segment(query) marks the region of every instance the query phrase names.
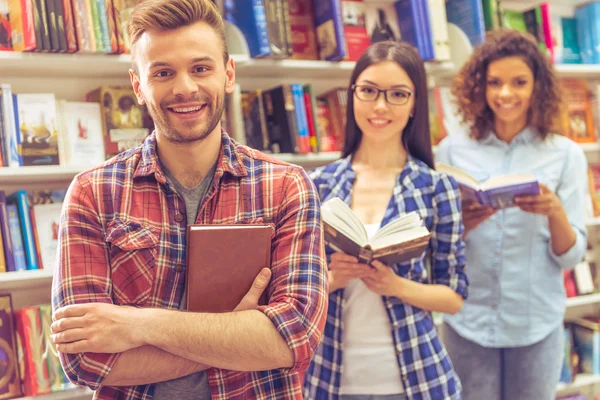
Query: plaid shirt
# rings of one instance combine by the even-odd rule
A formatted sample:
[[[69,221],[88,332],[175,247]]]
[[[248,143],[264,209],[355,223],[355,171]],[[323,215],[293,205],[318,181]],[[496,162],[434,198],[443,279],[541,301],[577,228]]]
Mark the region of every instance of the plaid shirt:
[[[100,302],[134,306],[178,309],[184,293],[185,272],[186,214],[184,202],[167,183],[157,157],[155,135],[151,134],[141,146],[123,153],[95,168],[78,175],[71,185],[64,205],[59,236],[59,261],[53,281],[53,308],[79,303]],[[269,305],[258,307],[273,323],[293,352],[295,363],[292,368],[257,372],[238,372],[212,368],[207,371],[213,399],[302,399],[302,375],[309,365],[320,340],[326,316],[327,283],[318,194],[307,174],[299,167],[288,164],[236,143],[223,132],[221,152],[212,185],[199,210],[197,224],[269,223],[275,228],[272,244],[272,284],[268,287]],[[101,384],[121,354],[61,354],[61,361],[69,380],[97,391],[95,399],[152,399],[154,385],[127,387],[106,387]]]
[[[447,285],[466,299],[468,282],[464,272],[465,264],[459,193],[456,182],[444,175],[438,174],[421,161],[409,156],[405,167],[398,177],[391,202],[384,215],[382,227],[402,214],[412,211],[418,212],[424,220],[425,225],[432,234],[428,251],[431,255],[433,283]],[[398,363],[402,374],[399,378],[403,384],[408,398],[412,400],[429,400],[460,399],[461,385],[438,335],[431,314],[424,310],[402,303],[397,297],[383,297],[390,320]],[[306,375],[304,393],[305,399],[330,400],[339,399],[342,368],[342,318],[344,293],[342,289],[330,294],[327,320],[323,340]],[[350,205],[355,177],[349,157],[316,170],[310,174],[323,201],[337,196]],[[409,262],[393,265],[395,272],[405,278],[422,283],[428,283],[427,271],[425,267],[426,253],[419,258],[413,259]],[[328,248],[328,254],[333,252]]]

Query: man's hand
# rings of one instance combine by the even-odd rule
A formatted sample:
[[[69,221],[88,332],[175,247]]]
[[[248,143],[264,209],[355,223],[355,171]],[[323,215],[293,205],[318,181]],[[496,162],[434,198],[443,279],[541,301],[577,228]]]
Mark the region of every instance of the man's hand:
[[[536,196],[519,196],[515,198],[515,203],[524,211],[551,217],[563,211],[562,203],[558,197],[546,185],[539,183],[541,193]]]
[[[491,216],[497,212],[492,208],[487,206],[483,206],[478,203],[474,202],[464,202],[462,205],[462,213],[464,228],[464,234],[465,238],[468,233],[476,228],[483,222]]]
[[[356,258],[341,252],[333,253],[329,265],[330,269],[328,273],[329,285],[329,289],[330,293],[342,288],[346,287],[350,280],[355,279],[359,279],[368,275],[370,271],[370,267],[365,264],[360,264]]]
[[[96,353],[118,353],[142,346],[143,331],[149,321],[145,321],[143,309],[127,306],[120,306],[103,303],[91,303],[87,304],[71,305],[58,309],[53,316],[54,321],[51,327],[51,337],[60,352],[73,354],[89,352]],[[234,311],[252,310],[258,308],[258,301],[269,282],[271,277],[271,270],[264,267],[255,279],[251,288],[238,305]]]

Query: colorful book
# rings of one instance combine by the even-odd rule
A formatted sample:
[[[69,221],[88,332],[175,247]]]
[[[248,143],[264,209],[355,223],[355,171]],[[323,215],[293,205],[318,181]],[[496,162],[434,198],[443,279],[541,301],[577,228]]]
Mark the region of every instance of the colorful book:
[[[483,206],[487,206],[497,209],[502,209],[515,206],[515,197],[520,196],[534,196],[540,194],[540,188],[539,183],[535,177],[531,174],[513,174],[499,175],[491,178],[484,182],[480,183],[473,177],[460,169],[447,164],[438,162],[435,166],[436,171],[449,175],[454,178],[457,182],[461,190],[461,196],[463,201],[475,201]]]
[[[310,152],[310,144],[307,120],[306,110],[304,102],[304,95],[302,85],[298,84],[292,84],[291,86],[294,102],[297,131],[296,140],[299,154],[305,154]]]
[[[319,60],[319,53],[316,34],[316,30],[313,9],[313,0],[288,0],[289,8],[289,12],[290,28],[292,36],[292,58],[306,60]]]
[[[483,15],[483,8],[480,0],[447,0],[446,4],[447,22],[455,25],[463,31],[469,39],[472,46],[475,47],[482,43],[485,38],[485,25]]]
[[[295,107],[291,85],[286,84],[267,90],[263,91],[263,100],[269,136],[269,141],[272,153],[298,153],[298,147],[296,140],[297,125],[295,114]]]
[[[70,383],[64,372],[59,359],[58,353],[51,339],[52,309],[51,304],[44,304],[39,306],[40,321],[43,334],[43,347],[44,345],[43,359],[45,359],[46,365],[48,372],[48,381],[50,386],[50,390],[52,393],[61,392],[74,387],[74,385]]]
[[[7,211],[9,232],[13,247],[13,254],[15,267],[15,271],[27,271],[27,265],[21,230],[17,206],[14,204],[7,204],[6,207]]]
[[[23,356],[22,360],[24,373],[22,378],[23,382],[24,394],[27,396],[36,396],[50,393],[50,383],[48,377],[48,369],[44,357],[44,351],[45,347],[40,316],[38,307],[33,306],[18,310],[15,314],[17,329],[23,352]]]
[[[579,365],[581,372],[596,375],[600,374],[600,325],[597,318],[577,318],[572,321],[572,329],[574,345],[579,356]]]
[[[314,6],[315,20],[317,39],[319,47],[319,55],[322,60],[337,61],[344,59],[347,55],[347,49],[346,45],[340,0],[322,0],[313,2]]]
[[[0,379],[0,399],[8,399],[19,398],[23,396],[21,386],[19,362],[17,355],[17,344],[15,332],[14,317],[11,295],[9,294],[0,295],[0,362],[2,373],[2,379]]]
[[[11,23],[9,20],[9,8],[7,0],[0,0],[0,51],[9,51],[13,50],[12,41],[12,32]]]
[[[344,35],[347,53],[345,59],[349,61],[357,61],[363,53],[371,44],[370,38],[367,32],[365,21],[365,4],[363,0],[341,0],[342,12],[342,18],[344,29]]]
[[[12,237],[9,226],[8,212],[6,202],[6,197],[4,191],[0,190],[0,235],[2,239],[3,243],[5,266],[7,272],[16,270],[14,254],[14,248],[13,244]]]
[[[552,15],[552,29],[554,41],[555,53],[555,62],[558,64],[581,64],[582,62],[577,30],[576,21],[574,18],[567,18],[555,15]]]
[[[8,0],[8,5],[12,32],[11,37],[13,50],[21,52],[26,51],[32,51],[36,49],[36,39],[34,27],[33,12],[33,5],[31,1],[27,0]]]
[[[76,23],[74,19],[73,8],[72,2],[69,0],[62,0],[63,8],[64,33],[66,44],[67,52],[70,53],[77,52],[78,48],[75,25]],[[76,0],[73,1],[76,2]]]
[[[55,269],[58,245],[59,247],[58,235],[60,224],[60,217],[62,209],[62,205],[66,194],[66,190],[44,190],[42,191],[35,191],[31,192],[29,201],[32,205],[36,223],[36,230],[39,240],[42,262],[46,270],[51,271]]]
[[[241,31],[247,42],[251,57],[263,57],[271,55],[265,7],[263,0],[226,0],[224,4],[225,10],[225,19],[235,25]]]
[[[7,198],[9,204],[16,204],[18,211],[18,216],[20,223],[21,233],[23,240],[22,241],[26,259],[28,270],[35,270],[39,269],[39,266],[37,258],[36,243],[34,237],[34,233],[30,213],[30,207],[28,197],[25,190],[19,190]]]
[[[100,164],[105,160],[104,141],[101,108],[99,103],[85,102],[70,102],[62,100],[59,103],[60,116],[62,124],[61,137],[63,139],[61,157],[64,165],[85,166],[91,167]]]
[[[592,95],[587,80],[561,80],[563,91],[563,99],[567,105],[567,109],[563,119],[563,134],[569,137],[573,140],[579,143],[591,143],[596,141]]]

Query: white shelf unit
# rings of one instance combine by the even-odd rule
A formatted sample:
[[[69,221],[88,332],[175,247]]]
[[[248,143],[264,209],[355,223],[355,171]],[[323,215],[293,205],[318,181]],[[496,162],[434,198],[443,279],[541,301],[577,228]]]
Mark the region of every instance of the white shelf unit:
[[[15,400],[88,400],[92,398],[93,393],[90,389],[76,388],[77,389],[72,389],[62,392],[58,392],[32,397],[24,397]]]

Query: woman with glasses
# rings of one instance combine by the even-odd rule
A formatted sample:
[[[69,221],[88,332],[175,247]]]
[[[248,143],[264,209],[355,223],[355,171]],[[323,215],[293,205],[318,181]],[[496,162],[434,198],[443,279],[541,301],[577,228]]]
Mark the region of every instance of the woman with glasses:
[[[470,297],[459,314],[445,318],[444,340],[463,385],[463,400],[554,400],[563,357],[565,293],[562,270],[574,267],[584,256],[587,243],[583,209],[587,175],[586,159],[581,147],[565,137],[556,134],[561,102],[559,86],[550,62],[538,46],[534,37],[517,31],[493,31],[462,68],[453,85],[460,113],[470,129],[467,134],[455,133],[440,143],[437,159],[467,172],[482,182],[494,176],[515,173],[532,173],[540,184],[540,194],[516,198],[516,207],[494,210],[465,199],[463,206],[466,249],[471,284]]]
[[[460,383],[436,331],[430,311],[453,314],[459,311],[467,294],[461,214],[458,188],[453,180],[434,171],[429,128],[426,76],[423,62],[414,48],[403,42],[383,41],[372,45],[359,59],[353,72],[348,93],[346,134],[342,159],[312,172],[311,176],[323,202],[334,197],[340,198],[350,206],[364,224],[369,235],[403,214],[414,211],[420,214],[431,235],[429,247],[422,255],[404,263],[389,266],[376,261],[368,265],[358,263],[354,257],[328,249],[330,299],[324,336],[305,378],[305,398],[354,400],[371,399],[399,400],[404,399],[460,399]],[[430,260],[431,275],[427,272],[426,264]]]

